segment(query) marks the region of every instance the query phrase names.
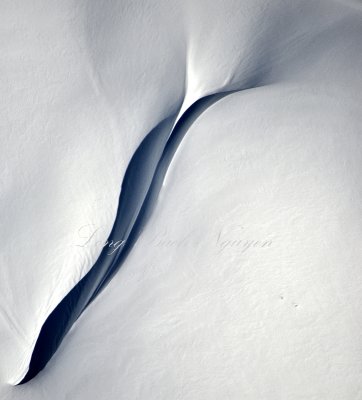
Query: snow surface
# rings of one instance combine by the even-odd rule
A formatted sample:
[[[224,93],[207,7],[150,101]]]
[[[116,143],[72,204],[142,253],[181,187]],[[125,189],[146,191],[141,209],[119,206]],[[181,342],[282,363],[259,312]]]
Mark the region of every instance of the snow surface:
[[[0,240],[0,398],[5,400],[80,399],[155,399],[362,400],[362,341],[361,336],[362,238],[361,203],[362,145],[362,5],[359,1],[159,0],[152,2],[133,0],[84,1],[4,0],[0,2],[1,129],[0,190],[1,221]],[[62,298],[93,265],[114,222],[121,182],[130,158],[145,135],[159,122],[183,105],[182,111],[203,95],[236,88],[245,90],[229,95],[206,110],[190,129],[173,159],[154,214],[125,264],[102,294],[82,315],[44,371],[27,385],[11,386],[24,376],[41,324]]]

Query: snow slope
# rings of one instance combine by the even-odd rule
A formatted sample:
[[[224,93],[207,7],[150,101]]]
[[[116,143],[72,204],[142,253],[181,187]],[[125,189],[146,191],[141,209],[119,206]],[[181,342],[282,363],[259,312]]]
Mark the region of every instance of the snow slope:
[[[0,397],[6,399],[86,399],[91,398],[154,399],[359,399],[362,395],[362,373],[359,307],[361,303],[361,170],[362,8],[358,1],[158,1],[154,3],[139,1],[64,1],[2,1],[1,6],[1,123],[1,186]],[[57,304],[94,264],[113,225],[122,179],[128,164],[139,143],[155,125],[181,107],[181,113],[197,99],[208,94],[241,88],[210,107],[193,123],[173,159],[152,217],[120,271],[74,326],[45,370],[27,385],[11,387],[25,374],[40,327]]]

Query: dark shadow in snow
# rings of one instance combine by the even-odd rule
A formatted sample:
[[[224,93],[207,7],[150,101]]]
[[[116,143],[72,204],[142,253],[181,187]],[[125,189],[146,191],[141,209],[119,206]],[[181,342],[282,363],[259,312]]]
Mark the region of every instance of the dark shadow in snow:
[[[111,254],[108,247],[104,247],[99,257],[92,268],[71,290],[55,308],[44,322],[36,342],[31,358],[28,371],[19,384],[23,384],[29,381],[43,369],[59,347],[63,339],[74,323],[86,308],[107,284],[118,270],[136,242],[151,214],[161,188],[166,173],[174,154],[186,133],[195,120],[209,107],[227,95],[239,90],[235,90],[210,95],[200,99],[190,106],[172,129],[177,115],[171,116],[160,123],[146,136],[134,154],[126,171],[123,181],[116,218],[107,242],[120,242],[124,244]]]

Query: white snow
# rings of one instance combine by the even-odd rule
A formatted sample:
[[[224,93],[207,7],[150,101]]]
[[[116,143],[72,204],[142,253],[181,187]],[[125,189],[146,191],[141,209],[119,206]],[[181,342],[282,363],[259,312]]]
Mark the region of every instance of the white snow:
[[[161,0],[150,2],[135,0],[84,1],[4,0],[0,3],[1,130],[0,187],[1,226],[0,233],[0,398],[6,400],[160,399],[353,400],[362,399],[362,341],[361,337],[362,237],[362,135],[362,6],[359,1]],[[184,102],[184,108],[206,94],[240,87],[246,90],[227,96],[204,112],[190,129],[173,160],[153,216],[125,264],[98,299],[82,315],[44,371],[24,386],[10,386],[24,376],[37,335],[45,318],[94,263],[113,224],[122,178],[133,152],[149,130]],[[81,248],[87,237],[98,228],[97,235]]]

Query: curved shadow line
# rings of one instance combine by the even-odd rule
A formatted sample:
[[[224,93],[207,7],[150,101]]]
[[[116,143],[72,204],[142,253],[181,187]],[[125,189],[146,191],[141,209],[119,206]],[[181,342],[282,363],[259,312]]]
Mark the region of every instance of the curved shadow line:
[[[250,88],[250,86],[242,89],[232,90],[209,95],[198,100],[187,109],[172,129],[173,125],[177,118],[176,114],[162,121],[147,135],[135,152],[127,168],[123,181],[116,218],[107,242],[120,242],[124,244],[110,255],[106,246],[89,272],[77,283],[48,316],[41,329],[32,353],[28,371],[18,385],[24,384],[36,376],[46,365],[58,348],[68,331],[86,308],[104,288],[119,269],[136,242],[151,214],[154,207],[166,173],[175,152],[190,127],[199,116],[209,107],[227,95]]]

